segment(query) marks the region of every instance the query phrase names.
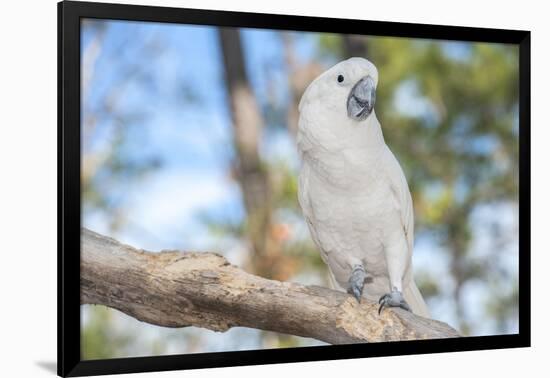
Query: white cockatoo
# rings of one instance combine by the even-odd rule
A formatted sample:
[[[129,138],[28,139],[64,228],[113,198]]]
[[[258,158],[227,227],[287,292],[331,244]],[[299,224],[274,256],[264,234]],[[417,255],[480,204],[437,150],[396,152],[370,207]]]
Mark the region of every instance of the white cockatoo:
[[[362,296],[380,303],[379,312],[386,306],[403,308],[421,316],[429,317],[428,309],[413,279],[411,262],[412,258],[414,218],[411,196],[405,176],[396,158],[385,143],[380,125],[374,110],[378,73],[376,68],[368,59],[352,58],[337,64],[316,78],[304,92],[299,105],[299,127],[297,142],[302,161],[299,179],[299,201],[312,237],[329,269],[333,286],[353,294],[359,301]]]

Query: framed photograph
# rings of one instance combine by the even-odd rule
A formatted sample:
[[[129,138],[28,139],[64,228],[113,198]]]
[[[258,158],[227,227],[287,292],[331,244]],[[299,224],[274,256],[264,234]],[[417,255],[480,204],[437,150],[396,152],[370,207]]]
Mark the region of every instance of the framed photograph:
[[[530,347],[530,32],[522,31],[112,4],[62,1],[58,6],[58,205],[58,375],[76,376],[521,347]]]

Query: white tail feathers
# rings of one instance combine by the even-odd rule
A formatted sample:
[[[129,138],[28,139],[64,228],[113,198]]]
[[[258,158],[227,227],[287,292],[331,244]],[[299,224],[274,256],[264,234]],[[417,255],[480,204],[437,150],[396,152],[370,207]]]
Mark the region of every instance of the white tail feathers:
[[[404,289],[403,294],[405,300],[411,308],[413,313],[423,317],[430,318],[430,314],[427,306],[423,298],[414,281],[411,281],[409,285]]]
[[[334,290],[345,291],[345,289],[340,286],[336,281],[336,280],[331,270],[329,268],[328,272],[329,280],[329,288],[333,289]]]

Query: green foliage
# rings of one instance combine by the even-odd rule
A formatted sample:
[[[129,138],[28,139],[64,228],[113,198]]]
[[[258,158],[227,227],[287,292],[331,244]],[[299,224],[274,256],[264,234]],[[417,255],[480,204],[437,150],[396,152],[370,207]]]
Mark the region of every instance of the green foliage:
[[[116,332],[117,328],[113,324],[113,311],[103,306],[93,306],[88,313],[89,317],[86,327],[83,328],[81,334],[81,356],[83,360],[123,357],[122,351],[136,339],[132,335],[122,332]]]

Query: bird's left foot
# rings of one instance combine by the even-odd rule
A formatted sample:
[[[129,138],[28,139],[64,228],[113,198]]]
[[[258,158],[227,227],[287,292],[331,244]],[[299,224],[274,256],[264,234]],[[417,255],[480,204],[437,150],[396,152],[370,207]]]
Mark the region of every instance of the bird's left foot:
[[[380,307],[378,311],[379,315],[384,307],[399,307],[404,309],[408,311],[411,311],[410,307],[404,299],[402,293],[396,289],[393,289],[390,293],[383,295],[379,300]]]

